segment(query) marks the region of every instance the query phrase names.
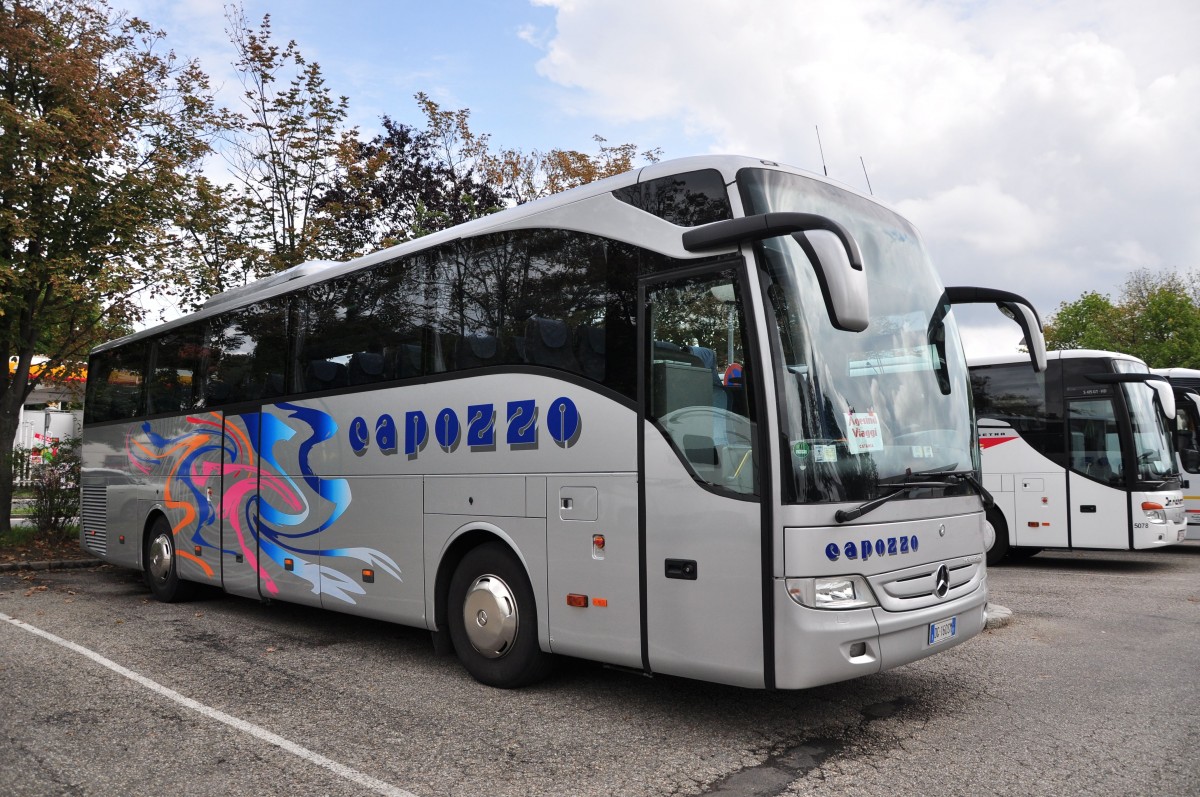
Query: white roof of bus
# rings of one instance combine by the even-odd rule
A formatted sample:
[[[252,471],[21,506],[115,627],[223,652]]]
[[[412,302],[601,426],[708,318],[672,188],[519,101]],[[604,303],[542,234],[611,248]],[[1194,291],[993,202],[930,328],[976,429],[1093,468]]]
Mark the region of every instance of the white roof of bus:
[[[888,205],[851,187],[809,171],[768,160],[736,155],[701,155],[662,161],[520,205],[348,261],[311,261],[211,297],[200,310],[157,326],[97,346],[93,351],[100,351],[144,337],[243,305],[364,268],[401,256],[457,240],[493,232],[539,226],[535,223],[523,225],[524,220],[630,185],[666,176],[705,169],[715,169],[721,172],[726,184],[732,183],[740,169],[765,167],[800,175],[819,182],[823,182],[892,210]]]
[[[1085,358],[1106,358],[1128,360],[1145,364],[1140,358],[1122,353],[1109,351],[1082,349],[1047,351],[1047,360],[1055,360]],[[1015,363],[1029,363],[1029,355],[1025,353],[1016,353],[1009,355],[991,355],[968,357],[968,366],[978,366],[997,365]]]
[[[1163,368],[1151,369],[1152,373],[1165,377],[1169,380],[1173,378],[1194,379],[1200,379],[1200,370],[1187,368],[1175,367],[1170,368]]]

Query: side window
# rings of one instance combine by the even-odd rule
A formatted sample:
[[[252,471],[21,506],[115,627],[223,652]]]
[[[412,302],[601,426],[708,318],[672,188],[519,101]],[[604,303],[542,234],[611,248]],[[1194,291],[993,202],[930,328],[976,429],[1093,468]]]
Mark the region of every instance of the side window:
[[[147,341],[138,341],[134,343],[93,355],[89,365],[85,404],[85,422],[90,423],[128,419],[144,414],[144,391]]]
[[[274,398],[288,393],[289,357],[288,317],[286,300],[277,297],[226,313],[213,322],[203,401],[203,406],[212,407],[242,401],[251,401]]]
[[[205,349],[205,326],[202,322],[185,326],[160,335],[155,339],[151,354],[151,365],[148,373],[147,394],[147,412],[151,414],[167,412],[187,412],[197,407],[197,396],[201,394],[201,385],[204,373],[203,368]]]
[[[1123,483],[1123,466],[1120,445],[1120,437],[1112,398],[1069,401],[1067,411],[1070,464],[1071,469],[1088,477],[1107,484],[1118,486]]]
[[[451,338],[442,347],[447,353],[448,371],[499,365],[532,365],[570,372],[607,386],[633,399],[636,389],[635,347],[637,251],[597,237],[563,230],[530,230],[482,237],[465,241],[454,264],[443,262],[439,269],[441,289],[437,327]]]
[[[614,197],[676,225],[690,227],[731,218],[732,215],[724,180],[719,170],[710,169],[684,173],[646,181],[613,192]]]
[[[366,271],[356,272],[306,289],[302,308],[296,369],[299,389],[304,393],[420,376],[431,371],[427,356],[425,315],[423,305],[421,275],[415,258],[391,261]]]
[[[757,493],[754,411],[749,382],[741,298],[734,270],[658,283],[647,288],[647,416],[661,429],[698,478],[710,484],[742,494]]]

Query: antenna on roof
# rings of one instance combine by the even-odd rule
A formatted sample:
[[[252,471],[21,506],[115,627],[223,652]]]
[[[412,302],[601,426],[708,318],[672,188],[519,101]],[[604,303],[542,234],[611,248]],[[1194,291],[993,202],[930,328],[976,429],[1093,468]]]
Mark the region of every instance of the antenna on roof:
[[[873,197],[873,189],[871,185],[863,157],[860,154],[860,162],[862,166],[866,180],[869,192]]]
[[[826,177],[828,177],[828,171],[826,166],[824,157],[823,152],[823,146],[822,146],[819,134],[819,126],[815,125],[816,135],[818,143],[823,170]]]

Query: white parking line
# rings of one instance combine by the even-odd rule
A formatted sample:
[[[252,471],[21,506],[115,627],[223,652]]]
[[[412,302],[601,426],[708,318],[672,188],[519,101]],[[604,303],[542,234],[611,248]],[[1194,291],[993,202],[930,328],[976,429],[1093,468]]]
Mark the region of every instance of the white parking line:
[[[82,655],[103,666],[163,696],[199,713],[278,747],[373,792],[390,797],[417,797],[412,793],[372,777],[334,761],[254,724],[200,703],[116,663],[82,646],[0,612],[0,619],[16,627],[34,634]]]

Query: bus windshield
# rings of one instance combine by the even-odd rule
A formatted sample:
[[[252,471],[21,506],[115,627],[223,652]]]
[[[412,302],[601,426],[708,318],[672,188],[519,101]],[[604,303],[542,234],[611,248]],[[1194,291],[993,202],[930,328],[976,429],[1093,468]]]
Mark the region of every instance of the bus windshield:
[[[797,211],[821,214],[839,221],[858,241],[869,276],[870,323],[860,334],[836,329],[830,321],[807,247],[794,237],[772,238],[758,245],[759,263],[768,280],[769,323],[782,426],[790,450],[784,459],[785,499],[795,503],[841,502],[871,499],[887,492],[887,485],[936,478],[936,474],[978,470],[969,383],[959,338],[939,281],[913,226],[875,203],[819,181],[785,173],[750,169],[738,174],[747,213]],[[906,493],[917,498],[942,493],[936,490]]]
[[[1162,481],[1177,475],[1174,466],[1174,455],[1166,425],[1166,421],[1155,402],[1155,390],[1147,383],[1124,383],[1122,386],[1129,409],[1136,459],[1136,478],[1140,481]],[[1114,363],[1118,371],[1144,373],[1149,372],[1145,365],[1119,360]]]

